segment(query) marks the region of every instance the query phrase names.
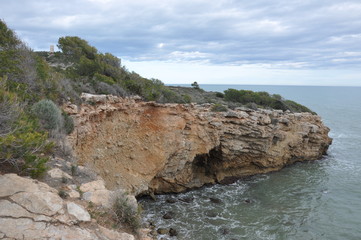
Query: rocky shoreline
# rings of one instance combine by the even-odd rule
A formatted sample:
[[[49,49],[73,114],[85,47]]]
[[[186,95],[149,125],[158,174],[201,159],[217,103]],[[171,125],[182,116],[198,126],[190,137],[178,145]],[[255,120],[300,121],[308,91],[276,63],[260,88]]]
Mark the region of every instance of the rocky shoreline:
[[[135,212],[138,206],[135,196],[163,193],[181,192],[207,184],[224,183],[230,180],[278,170],[297,161],[307,161],[321,158],[333,140],[328,137],[329,129],[323,124],[319,116],[308,113],[295,113],[271,110],[255,110],[239,108],[225,112],[211,112],[212,104],[160,104],[153,102],[143,102],[138,97],[122,98],[109,95],[97,95],[83,94],[84,105],[77,106],[70,103],[63,106],[64,110],[75,119],[75,130],[67,139],[74,155],[69,161],[55,156],[49,163],[50,169],[42,182],[10,174],[0,175],[0,239],[121,239],[128,240],[137,239],[146,240],[153,239],[157,233],[175,236],[177,229],[164,229],[153,226],[141,228],[135,233],[125,227],[113,229],[111,217],[113,204],[117,196],[126,196],[125,201]],[[173,216],[169,213],[162,217],[169,218]],[[219,199],[209,199],[216,204]],[[179,201],[190,201],[188,198]]]
[[[82,94],[85,103],[79,107],[71,104],[64,106],[65,111],[74,117],[77,129],[68,137],[79,164],[84,165],[92,169],[105,180],[106,186],[111,189],[123,189],[135,195],[155,193],[180,192],[193,188],[224,181],[230,178],[238,178],[278,170],[294,162],[320,159],[326,152],[332,141],[328,136],[329,129],[322,122],[319,116],[308,113],[293,113],[280,110],[255,110],[239,108],[225,112],[211,112],[211,104],[160,104],[153,102],[144,102],[137,98],[123,98],[106,95],[98,95]]]

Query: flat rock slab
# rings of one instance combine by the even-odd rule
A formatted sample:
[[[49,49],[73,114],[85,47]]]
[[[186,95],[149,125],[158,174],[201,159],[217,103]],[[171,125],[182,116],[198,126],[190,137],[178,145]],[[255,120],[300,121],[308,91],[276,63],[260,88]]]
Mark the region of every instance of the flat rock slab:
[[[60,198],[56,189],[52,188],[45,184],[32,179],[20,177],[15,174],[0,175],[0,239],[20,239],[24,240],[43,239],[66,239],[89,240],[135,240],[134,236],[130,234],[122,232],[107,229],[100,226],[95,223],[90,224],[91,218],[89,212],[80,205],[70,201],[67,202]],[[104,187],[101,191],[107,191]],[[80,221],[84,224],[79,225]]]

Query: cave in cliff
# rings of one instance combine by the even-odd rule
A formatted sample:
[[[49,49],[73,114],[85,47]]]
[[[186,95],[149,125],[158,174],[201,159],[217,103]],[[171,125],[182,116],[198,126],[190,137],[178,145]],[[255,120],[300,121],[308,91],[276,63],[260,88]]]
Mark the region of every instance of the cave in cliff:
[[[223,159],[222,153],[221,146],[217,146],[213,148],[207,153],[203,154],[197,154],[194,159],[192,167],[193,172],[195,176],[199,177],[204,176],[209,178],[216,179],[216,175],[217,169],[220,166]]]

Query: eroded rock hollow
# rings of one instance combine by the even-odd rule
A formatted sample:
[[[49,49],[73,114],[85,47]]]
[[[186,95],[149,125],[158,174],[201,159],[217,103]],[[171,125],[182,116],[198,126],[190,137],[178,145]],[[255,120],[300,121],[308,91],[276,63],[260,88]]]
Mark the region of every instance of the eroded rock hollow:
[[[202,105],[188,104],[159,104],[152,102],[143,102],[135,98],[122,98],[110,96],[98,96],[83,94],[84,98],[88,103],[79,107],[69,104],[63,107],[67,112],[73,115],[76,123],[75,131],[68,137],[71,143],[79,164],[87,166],[98,172],[105,180],[108,188],[123,188],[137,195],[149,192],[161,193],[168,192],[178,192],[210,183],[221,182],[228,178],[241,177],[278,170],[293,162],[320,159],[326,152],[332,141],[328,136],[329,129],[322,122],[319,116],[308,113],[287,113],[282,111],[239,109],[226,112],[211,112],[209,104]]]

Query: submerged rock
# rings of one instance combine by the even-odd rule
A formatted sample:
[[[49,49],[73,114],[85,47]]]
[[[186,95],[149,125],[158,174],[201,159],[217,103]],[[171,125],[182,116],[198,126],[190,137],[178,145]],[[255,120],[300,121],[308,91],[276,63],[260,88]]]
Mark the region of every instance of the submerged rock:
[[[174,216],[174,212],[170,211],[168,212],[163,215],[163,219],[172,219]]]
[[[252,200],[249,199],[245,199],[244,202],[250,204],[248,203],[252,203]]]
[[[172,238],[172,236],[177,236],[178,234],[178,233],[175,229],[171,228],[169,230],[169,234]]]
[[[225,227],[221,227],[219,230],[219,231],[222,235],[226,235],[230,233],[230,230],[229,229]]]
[[[179,200],[186,203],[190,203],[193,202],[194,198],[192,197],[181,197],[183,198],[179,198]]]
[[[221,204],[222,202],[220,199],[211,197],[208,199],[213,203],[217,204]]]
[[[157,231],[158,234],[163,235],[168,234],[169,233],[169,229],[165,228],[158,228]]]
[[[208,217],[212,218],[217,217],[217,213],[215,211],[209,210],[205,212],[205,215]]]
[[[177,202],[177,199],[174,198],[170,198],[165,201],[168,203],[172,203],[170,204],[175,203]]]

